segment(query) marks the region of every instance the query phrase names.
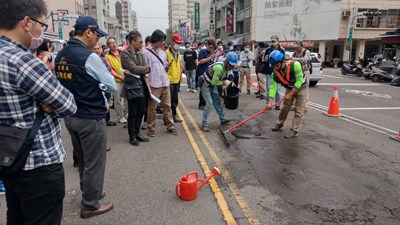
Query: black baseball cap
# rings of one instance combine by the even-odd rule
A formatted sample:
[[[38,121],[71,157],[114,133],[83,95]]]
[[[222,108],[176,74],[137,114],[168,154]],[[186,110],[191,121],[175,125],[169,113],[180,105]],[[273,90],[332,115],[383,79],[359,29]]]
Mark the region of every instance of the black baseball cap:
[[[76,24],[74,26],[75,30],[84,30],[91,29],[102,36],[102,37],[107,36],[108,36],[108,34],[100,29],[98,24],[96,20],[92,17],[88,16],[81,16],[76,20]]]

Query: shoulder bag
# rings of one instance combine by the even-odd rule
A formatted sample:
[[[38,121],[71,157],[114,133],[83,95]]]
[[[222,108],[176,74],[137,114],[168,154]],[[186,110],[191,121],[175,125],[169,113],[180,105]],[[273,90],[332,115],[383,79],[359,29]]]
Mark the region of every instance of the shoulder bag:
[[[125,77],[124,85],[126,92],[126,97],[128,100],[132,100],[143,99],[145,98],[144,92],[144,88],[141,78],[137,78],[133,76],[129,75],[128,75],[126,76]]]
[[[6,126],[0,126],[0,179],[4,179],[18,175],[18,174],[26,164],[26,161],[32,148],[33,141],[37,134],[42,122],[44,115],[43,111],[40,108],[36,115],[33,125],[30,129],[22,129],[14,127]]]

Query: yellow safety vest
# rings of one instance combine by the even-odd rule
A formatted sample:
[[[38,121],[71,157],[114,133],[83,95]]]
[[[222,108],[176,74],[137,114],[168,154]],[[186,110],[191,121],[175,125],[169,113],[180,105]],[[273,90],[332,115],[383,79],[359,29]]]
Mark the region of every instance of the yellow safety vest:
[[[123,77],[124,75],[124,74],[121,70],[122,67],[120,58],[117,57],[112,54],[109,53],[104,56],[109,60],[109,61],[112,68],[117,74]],[[115,78],[115,81],[119,83],[122,83],[122,81],[121,79]]]
[[[181,62],[179,50],[177,53],[177,58],[174,57],[174,53],[169,48],[166,50],[167,56],[167,61],[172,63],[169,68],[168,73],[168,77],[171,84],[177,84],[180,82],[181,72]]]

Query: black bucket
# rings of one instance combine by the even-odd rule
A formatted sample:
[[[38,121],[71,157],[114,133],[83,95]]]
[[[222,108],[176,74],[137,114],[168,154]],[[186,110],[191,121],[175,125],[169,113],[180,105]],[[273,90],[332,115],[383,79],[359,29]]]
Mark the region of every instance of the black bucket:
[[[240,89],[239,88],[230,86],[231,87],[227,87],[225,91],[224,104],[226,108],[230,110],[234,110],[238,108],[239,101]]]

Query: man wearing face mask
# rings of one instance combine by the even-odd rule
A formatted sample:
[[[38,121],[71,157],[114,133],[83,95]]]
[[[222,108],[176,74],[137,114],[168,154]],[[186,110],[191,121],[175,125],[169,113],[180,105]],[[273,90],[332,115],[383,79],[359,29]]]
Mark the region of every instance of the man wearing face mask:
[[[241,66],[240,75],[240,92],[241,92],[243,85],[244,81],[244,77],[246,77],[247,89],[247,94],[250,94],[250,82],[251,70],[251,66],[253,58],[253,54],[250,50],[250,44],[248,43],[244,43],[244,52],[243,50],[240,54],[240,59],[241,63],[240,68]]]
[[[107,133],[106,123],[107,105],[107,100],[103,92],[111,93],[117,91],[117,85],[106,66],[99,56],[95,53],[92,50],[97,43],[100,37],[107,36],[104,31],[100,30],[99,26],[94,18],[87,16],[82,16],[76,20],[74,36],[62,50],[58,54],[55,60],[56,68],[56,75],[62,84],[74,94],[78,107],[77,113],[70,117],[65,119],[65,125],[71,137],[74,150],[78,160],[78,165],[82,196],[80,215],[81,218],[86,218],[105,213],[114,208],[112,202],[104,203],[100,203],[100,200],[106,196],[103,189],[106,159]]]
[[[218,41],[217,44],[217,48],[215,52],[216,52],[216,57],[214,61],[217,62],[219,57],[223,55],[223,43],[222,41]]]
[[[185,51],[183,56],[185,68],[185,74],[187,78],[187,82],[188,86],[187,92],[191,92],[195,93],[197,92],[195,84],[196,68],[198,63],[197,59],[197,55],[196,52],[191,49],[190,44],[191,43],[187,42],[185,44],[186,51]]]
[[[280,46],[279,43],[279,37],[276,35],[272,35],[270,39],[271,43],[270,47],[266,48],[264,56],[264,62],[263,60],[264,65],[263,69],[266,74],[266,87],[268,92],[270,91],[271,81],[271,73],[272,75],[274,69],[269,60],[269,55],[270,55],[272,51],[277,50],[281,52],[283,54],[285,54],[285,49]],[[278,90],[275,96],[275,102],[276,102],[280,101],[281,97],[280,96],[280,86],[278,83]],[[280,106],[278,105],[274,107],[276,110],[280,110]]]
[[[179,93],[179,89],[180,77],[182,72],[180,52],[179,51],[180,45],[183,43],[182,36],[176,33],[172,35],[172,39],[171,44],[166,51],[167,55],[167,60],[170,64],[169,68],[168,69],[168,76],[170,83],[171,106],[172,113],[174,122],[177,123],[181,123],[182,121],[177,116],[176,108],[177,108],[179,100],[178,93]]]
[[[29,144],[31,148],[24,165],[21,171],[16,175],[3,179],[6,190],[7,212],[7,225],[14,225],[28,224],[37,225],[50,225],[61,224],[63,208],[63,199],[65,195],[65,181],[63,165],[66,155],[61,139],[61,130],[59,122],[60,117],[72,116],[77,109],[73,94],[62,85],[41,60],[36,57],[30,52],[29,48],[37,48],[43,41],[43,34],[48,26],[45,21],[45,17],[48,13],[44,0],[14,0],[12,1],[0,1],[0,100],[1,109],[0,120],[0,127],[11,127],[28,130],[32,127],[36,118],[44,117],[39,121],[39,128],[32,143]],[[0,161],[4,163],[5,157],[1,157]]]

